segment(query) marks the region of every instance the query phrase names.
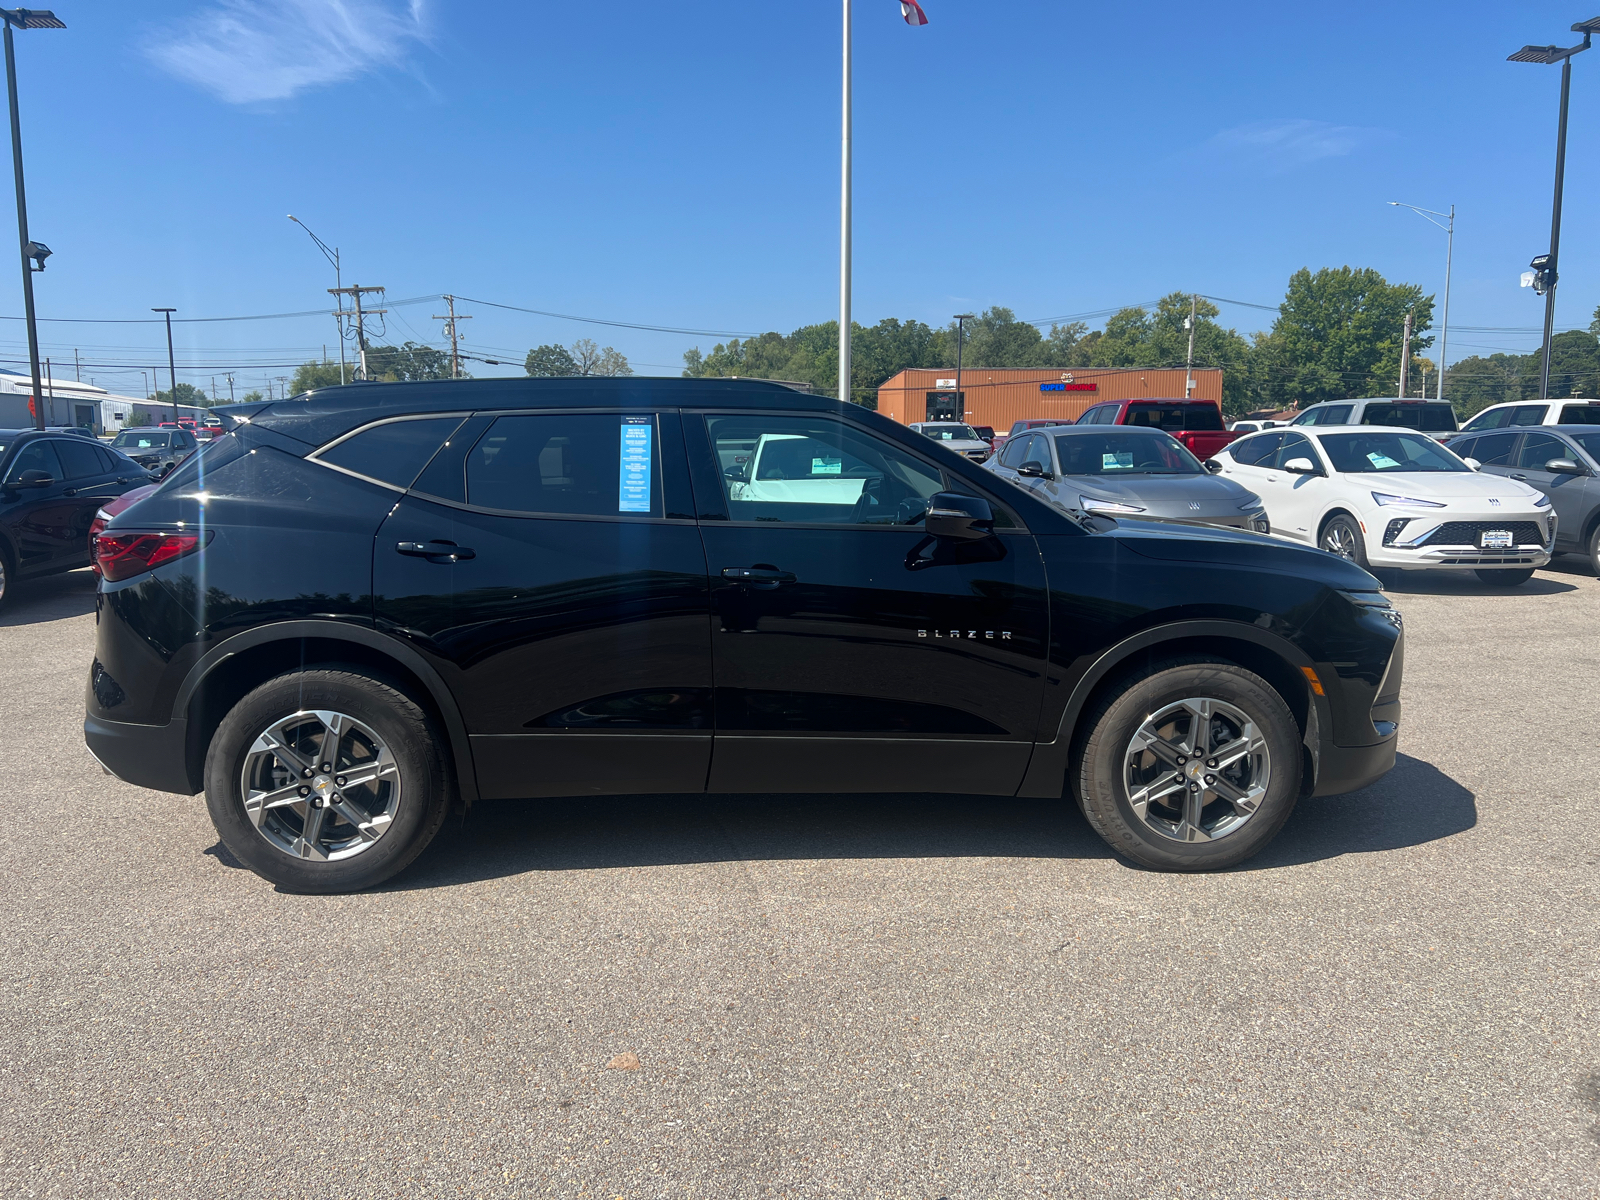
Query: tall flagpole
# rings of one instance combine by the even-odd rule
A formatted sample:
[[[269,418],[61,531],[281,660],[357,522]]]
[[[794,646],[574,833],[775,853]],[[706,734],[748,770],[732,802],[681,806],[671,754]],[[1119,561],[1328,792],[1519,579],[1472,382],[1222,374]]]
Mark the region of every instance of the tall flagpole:
[[[851,0],[842,0],[843,13],[842,84],[840,276],[839,357],[839,398],[843,403],[852,399],[851,342],[852,172],[851,17]]]

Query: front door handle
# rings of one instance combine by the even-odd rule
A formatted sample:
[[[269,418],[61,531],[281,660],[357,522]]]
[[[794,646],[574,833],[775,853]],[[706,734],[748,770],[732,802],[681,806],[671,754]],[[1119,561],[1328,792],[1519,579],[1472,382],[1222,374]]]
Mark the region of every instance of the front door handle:
[[[442,540],[434,540],[426,543],[409,541],[397,542],[396,549],[402,555],[423,558],[433,563],[448,564],[475,558],[475,550],[460,546],[453,542]]]
[[[1526,475],[1518,473],[1512,473],[1509,478],[1520,481],[1526,481]]]
[[[743,568],[730,567],[721,569],[722,578],[747,586],[767,590],[773,589],[782,585],[796,582],[796,577],[794,573],[767,567],[759,567]]]

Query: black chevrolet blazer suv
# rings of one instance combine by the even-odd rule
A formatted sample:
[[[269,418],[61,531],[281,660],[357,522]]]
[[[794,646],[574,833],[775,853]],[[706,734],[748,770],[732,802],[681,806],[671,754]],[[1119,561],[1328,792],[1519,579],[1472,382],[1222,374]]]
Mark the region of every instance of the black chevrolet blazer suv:
[[[748,381],[634,378],[351,385],[224,411],[230,428],[98,535],[97,645],[87,692],[86,742],[110,773],[146,788],[205,797],[223,843],[261,876],[291,890],[328,893],[372,886],[413,862],[454,808],[479,800],[674,793],[930,792],[1073,799],[1114,850],[1148,867],[1195,871],[1235,865],[1274,837],[1300,797],[1344,792],[1375,780],[1394,764],[1402,661],[1402,622],[1370,575],[1342,558],[1256,534],[1115,520],[1053,509],[914,432],[860,407]]]

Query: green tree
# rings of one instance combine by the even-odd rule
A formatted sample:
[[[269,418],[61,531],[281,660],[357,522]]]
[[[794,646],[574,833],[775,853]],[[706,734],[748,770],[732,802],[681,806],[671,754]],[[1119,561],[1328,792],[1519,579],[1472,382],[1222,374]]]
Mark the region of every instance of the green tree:
[[[631,376],[633,371],[625,355],[610,346],[600,347],[589,338],[576,340],[568,350],[577,367],[576,374],[580,376],[609,377]]]
[[[149,398],[158,403],[173,404],[175,391],[177,405],[197,407],[210,407],[212,402],[203,391],[188,383],[176,383],[174,391],[158,391]]]
[[[1376,270],[1347,267],[1322,269],[1313,274],[1305,267],[1293,274],[1271,332],[1273,369],[1272,398],[1300,407],[1327,400],[1383,394],[1397,387],[1404,321],[1407,308],[1415,311],[1412,347],[1415,374],[1424,365],[1415,355],[1433,343],[1426,331],[1430,328],[1434,300],[1415,285],[1389,284]]]
[[[402,346],[382,345],[369,346],[366,355],[368,378],[389,382],[448,379],[452,377],[450,359],[446,352],[407,340]]]
[[[305,363],[297,368],[288,388],[288,395],[298,395],[315,389],[341,385],[341,364],[324,359]],[[353,378],[354,373],[347,366],[342,369],[345,381]]]
[[[525,362],[526,374],[533,377],[559,377],[574,376],[578,374],[577,363],[563,346],[551,344],[545,344],[529,350]]]
[[[152,424],[152,416],[148,411],[140,409],[133,409],[124,423],[125,427],[135,428],[148,426]]]
[[[242,398],[241,403],[258,403],[264,401],[265,397],[257,390],[253,390]]]

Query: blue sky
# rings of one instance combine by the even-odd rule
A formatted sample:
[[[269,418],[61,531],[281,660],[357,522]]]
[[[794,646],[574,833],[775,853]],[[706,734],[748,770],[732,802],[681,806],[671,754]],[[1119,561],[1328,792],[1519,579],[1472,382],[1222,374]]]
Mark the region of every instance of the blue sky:
[[[691,3],[402,0],[154,0],[134,6],[58,0],[69,29],[17,35],[32,233],[56,251],[37,283],[41,317],[138,319],[164,304],[191,318],[294,312],[324,307],[333,273],[287,212],[341,248],[347,283],[384,284],[392,301],[443,293],[557,312],[724,333],[790,328],[836,314],[839,6],[834,0],[701,0]],[[1442,293],[1445,235],[1386,200],[1459,210],[1451,326],[1537,328],[1543,308],[1516,278],[1547,240],[1560,69],[1505,63],[1520,44],[1575,41],[1567,26],[1591,13],[1532,3],[1286,5],[927,0],[928,27],[906,27],[895,0],[856,0],[856,317],[944,321],[951,313],[1003,303],[1027,320],[1096,312],[1182,290],[1275,305],[1295,268],[1354,264]],[[1600,51],[1575,60],[1559,325],[1586,326],[1600,297],[1593,199],[1600,174]],[[232,364],[240,395],[334,341],[331,317],[178,325],[180,377],[202,385]],[[626,352],[641,373],[677,374],[684,349],[720,339],[592,326],[461,303],[471,352],[518,360],[531,345],[588,336]],[[157,324],[44,324],[45,351],[60,365],[78,348],[101,385],[139,392],[138,366],[166,360]],[[440,342],[439,303],[394,305],[387,337]],[[1536,334],[1456,331],[1450,355],[1536,347]],[[1245,332],[1270,325],[1271,313],[1224,305],[1223,320]],[[20,322],[3,323],[0,358],[26,357]],[[22,311],[14,272],[0,276],[0,315]]]

